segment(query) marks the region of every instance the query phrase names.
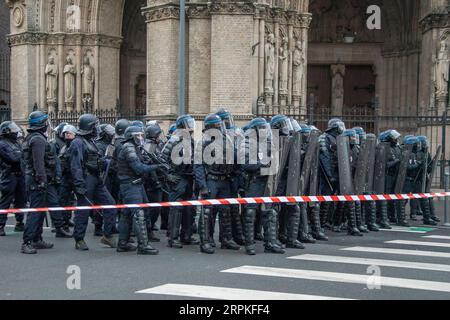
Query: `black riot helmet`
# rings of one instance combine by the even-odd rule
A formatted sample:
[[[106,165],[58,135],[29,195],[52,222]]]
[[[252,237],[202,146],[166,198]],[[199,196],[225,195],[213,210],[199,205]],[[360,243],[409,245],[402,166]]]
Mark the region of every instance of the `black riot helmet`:
[[[150,124],[152,125],[148,125],[145,131],[146,139],[150,140],[155,141],[159,138],[160,138],[163,133],[163,132],[161,128],[158,124]]]
[[[17,139],[19,134],[21,131],[20,127],[17,126],[14,122],[10,121],[6,121],[0,124],[0,136],[8,138],[15,140]]]
[[[207,116],[204,121],[205,126],[205,130],[209,130],[214,129],[221,131],[223,133],[225,133],[225,125],[221,118],[221,117],[216,114],[211,114]]]
[[[141,146],[143,145],[145,141],[144,132],[142,128],[138,126],[131,126],[126,129],[126,130],[124,134],[125,141],[129,141],[133,142],[136,146]]]
[[[339,135],[343,133],[346,129],[345,123],[340,119],[336,118],[329,120],[327,131],[326,129],[326,132],[329,133],[333,131],[334,131]]]
[[[111,143],[114,137],[115,133],[115,129],[112,125],[108,124],[101,124],[100,127],[99,138],[102,139],[106,140],[109,143]]]
[[[29,125],[29,130],[32,131],[46,131],[48,127],[48,119],[49,119],[48,115],[41,111],[35,111],[29,115],[28,121]]]
[[[97,117],[91,114],[85,114],[80,117],[78,122],[79,126],[78,134],[82,136],[86,136],[90,135],[95,136],[99,133],[99,121]]]
[[[63,132],[62,132],[65,126],[69,124],[64,122],[62,123],[60,123],[54,130],[54,131],[59,138],[64,139]]]
[[[271,124],[272,129],[275,129],[280,130],[280,136],[289,136],[293,133],[294,129],[293,130],[292,124],[290,120],[287,116],[283,115],[278,115],[274,117],[273,117],[270,124]]]
[[[122,119],[118,121],[117,122],[115,125],[115,131],[116,135],[120,136],[124,135],[125,132],[127,128],[131,125],[130,121],[125,119]]]

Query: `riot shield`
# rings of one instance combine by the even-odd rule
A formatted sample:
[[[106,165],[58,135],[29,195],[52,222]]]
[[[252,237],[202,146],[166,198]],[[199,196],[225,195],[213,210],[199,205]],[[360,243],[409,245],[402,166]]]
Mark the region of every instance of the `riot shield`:
[[[279,168],[275,181],[274,189],[274,192],[277,192],[281,179],[289,159],[290,150],[293,143],[294,139],[290,137],[280,137],[280,141]]]
[[[300,195],[299,185],[301,166],[301,157],[302,137],[301,133],[297,131],[291,139],[292,143],[289,154],[288,171],[286,191],[286,196],[296,196]]]
[[[352,176],[350,160],[350,149],[349,138],[341,135],[337,137],[337,145],[338,163],[339,177],[340,195],[353,195],[354,191],[353,181]]]
[[[375,165],[376,157],[377,139],[375,135],[371,134],[368,134],[366,140],[366,149],[368,154],[368,158],[367,163],[365,166],[366,172],[366,181],[364,189],[364,192],[369,194],[374,192],[374,179]]]
[[[440,144],[437,149],[436,154],[431,163],[431,169],[429,174],[426,180],[427,180],[426,185],[425,192],[429,193],[430,192],[431,192],[432,183],[435,176],[436,171],[438,162],[441,158],[442,152],[442,147]]]
[[[374,170],[374,178],[373,189],[376,194],[381,195],[385,193],[386,188],[385,183],[387,160],[389,144],[385,143],[379,143],[376,149],[375,163]]]
[[[414,146],[408,145],[402,152],[402,156],[399,168],[397,174],[395,186],[394,191],[397,194],[401,194],[403,190],[406,178],[407,170],[413,147]]]
[[[356,168],[354,176],[354,183],[355,191],[357,195],[362,195],[365,191],[367,176],[367,172],[366,168],[369,156],[369,153],[367,149],[368,145],[365,141],[361,147],[357,161],[356,166]]]
[[[300,195],[306,195],[310,189],[310,182],[314,179],[313,175],[319,175],[317,170],[314,171],[314,161],[317,160],[318,142],[319,135],[320,135],[318,131],[314,131],[310,134],[308,146],[301,169],[301,172],[299,182],[299,189]],[[317,167],[318,163],[315,164]]]

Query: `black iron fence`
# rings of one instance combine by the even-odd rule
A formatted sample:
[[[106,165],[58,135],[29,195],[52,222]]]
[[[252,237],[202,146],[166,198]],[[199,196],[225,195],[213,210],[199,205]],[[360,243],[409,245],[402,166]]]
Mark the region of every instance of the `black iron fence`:
[[[7,106],[0,106],[0,123],[6,121],[10,121],[11,119],[11,109]]]
[[[94,115],[98,117],[101,123],[114,124],[120,119],[139,120],[144,120],[145,112],[122,112],[116,109],[102,109],[90,112]],[[50,112],[49,116],[53,125],[56,126],[57,124],[65,122],[76,126],[80,117],[84,114],[84,112],[72,111],[63,111],[59,112]]]

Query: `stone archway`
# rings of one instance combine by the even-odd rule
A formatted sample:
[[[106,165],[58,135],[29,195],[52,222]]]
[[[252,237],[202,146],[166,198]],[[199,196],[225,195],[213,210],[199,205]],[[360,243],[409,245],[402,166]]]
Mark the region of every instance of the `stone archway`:
[[[121,112],[125,114],[132,114],[136,112],[140,115],[145,114],[145,108],[142,108],[142,103],[146,101],[141,99],[146,96],[145,83],[147,62],[146,57],[147,51],[146,24],[145,19],[142,15],[142,7],[146,5],[146,0],[127,0],[124,6],[123,15],[122,32],[123,42],[121,47],[120,62],[121,65],[120,70],[120,98]]]

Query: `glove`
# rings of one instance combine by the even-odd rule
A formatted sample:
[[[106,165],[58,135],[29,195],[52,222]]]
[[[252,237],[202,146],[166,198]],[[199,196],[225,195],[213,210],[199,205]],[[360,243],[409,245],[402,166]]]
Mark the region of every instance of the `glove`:
[[[88,192],[87,191],[85,187],[75,187],[75,190],[76,194],[83,195],[84,195]]]
[[[206,188],[202,188],[200,191],[200,195],[202,198],[203,199],[207,199],[209,197],[210,191]]]
[[[169,183],[178,184],[180,182],[181,178],[173,174],[168,174],[167,176],[167,180]]]

